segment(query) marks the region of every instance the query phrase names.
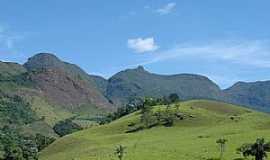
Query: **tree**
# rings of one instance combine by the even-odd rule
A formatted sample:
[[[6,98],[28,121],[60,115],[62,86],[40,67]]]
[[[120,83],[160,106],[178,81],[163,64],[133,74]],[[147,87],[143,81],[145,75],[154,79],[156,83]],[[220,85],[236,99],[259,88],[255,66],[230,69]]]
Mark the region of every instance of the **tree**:
[[[157,101],[153,98],[146,97],[145,99],[144,97],[144,103],[143,101],[144,105],[149,106],[153,106],[157,105]]]
[[[174,113],[173,112],[170,108],[170,107],[167,106],[165,112],[163,112],[162,117],[162,119],[164,126],[169,127],[173,126],[174,125],[175,117]]]
[[[40,134],[36,136],[28,135],[21,135],[18,130],[9,126],[4,126],[4,127],[0,129],[0,143],[1,151],[3,151],[1,158],[3,155],[3,160],[36,160],[38,159],[38,155],[39,147],[45,147],[44,140],[45,137],[46,139],[46,145],[47,145],[52,142],[52,138],[47,137],[40,135]],[[43,141],[41,141],[37,139],[41,139]],[[38,145],[42,144],[42,146]]]
[[[270,142],[268,142],[266,143],[264,138],[258,138],[254,144],[244,144],[239,148],[236,150],[241,153],[244,157],[253,156],[255,157],[255,160],[265,160],[263,159],[267,157],[267,152],[270,152]]]
[[[22,148],[23,154],[24,159],[31,160],[38,160],[38,147],[35,140],[35,137],[31,136],[27,137],[25,137],[25,138],[21,140],[20,145],[21,150]]]
[[[73,133],[77,131],[79,131],[83,129],[80,125],[77,124],[72,121],[72,118],[68,119],[61,121],[56,124],[55,125],[53,128],[56,133],[60,136],[62,137],[63,136]]]
[[[11,144],[5,145],[4,150],[4,156],[3,154],[4,160],[24,160],[23,153],[22,149],[17,145],[13,143],[14,144]]]
[[[229,140],[222,138],[219,139],[215,142],[219,145],[220,151],[220,159],[223,159],[223,154],[225,151],[226,142]]]
[[[153,115],[152,110],[152,106],[148,106],[144,105],[141,111],[141,121],[144,127],[145,128],[149,128],[155,124],[156,123],[155,118]]]
[[[176,106],[176,112],[179,113],[180,111],[180,104],[178,103],[174,106]]]
[[[116,147],[115,150],[114,154],[116,155],[119,160],[122,160],[124,156],[125,153],[126,155],[125,149],[126,151],[126,147],[125,147],[121,145],[120,145]]]
[[[180,99],[178,95],[179,94],[173,93],[169,95],[169,100],[172,104],[173,103],[179,102]]]
[[[47,137],[43,135],[38,133],[37,135],[36,133],[35,140],[35,141],[37,145],[38,151],[41,151],[42,150],[49,145],[55,141],[55,138],[49,137]]]
[[[243,144],[241,147],[237,148],[237,153],[241,153],[242,154],[244,158],[246,158],[250,155],[252,154],[250,153],[252,144]]]
[[[162,113],[160,107],[155,114],[156,119],[159,124],[162,120]]]

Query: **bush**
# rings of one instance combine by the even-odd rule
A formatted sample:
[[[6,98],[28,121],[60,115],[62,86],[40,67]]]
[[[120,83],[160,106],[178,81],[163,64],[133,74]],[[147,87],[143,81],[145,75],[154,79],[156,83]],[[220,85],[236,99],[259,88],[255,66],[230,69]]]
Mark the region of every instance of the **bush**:
[[[175,103],[180,101],[180,99],[178,95],[179,94],[173,93],[171,94],[170,94],[168,98],[169,98],[170,103]]]
[[[38,149],[38,151],[41,151],[42,150],[55,141],[56,139],[51,137],[47,137],[43,135],[38,133],[37,135],[36,133],[35,139]]]
[[[60,136],[61,136],[61,137],[75,132],[78,131],[82,130],[83,128],[77,124],[72,121],[72,119],[66,119],[66,120],[58,122],[53,128],[56,133]]]

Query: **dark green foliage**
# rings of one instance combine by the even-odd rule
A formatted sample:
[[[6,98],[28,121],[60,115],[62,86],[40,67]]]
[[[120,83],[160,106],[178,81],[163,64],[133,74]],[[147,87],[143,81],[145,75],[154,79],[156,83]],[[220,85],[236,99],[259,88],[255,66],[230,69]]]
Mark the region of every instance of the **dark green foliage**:
[[[129,100],[131,101],[123,107],[118,108],[116,112],[112,113],[110,113],[106,116],[102,118],[101,118],[98,120],[99,124],[105,124],[117,119],[118,119],[131,113],[135,112],[139,110],[143,107],[144,103],[144,100],[140,99],[131,99],[133,100]]]
[[[169,99],[171,103],[175,103],[180,101],[180,99],[178,95],[179,94],[173,93],[169,95]]]
[[[241,147],[237,148],[237,153],[241,154],[239,153],[241,153],[243,157],[247,158],[247,157],[251,155],[251,151],[250,153],[252,144],[243,144]]]
[[[237,152],[242,154],[245,158],[249,156],[254,156],[255,158],[255,160],[262,160],[267,157],[267,152],[270,152],[270,142],[268,142],[266,143],[264,138],[258,138],[254,144],[243,144],[239,149],[238,147]]]
[[[22,148],[23,153],[23,157],[27,160],[37,160],[38,158],[38,154],[37,156],[39,149],[38,151],[38,146],[35,140],[35,137],[29,136],[31,137],[23,137],[21,141],[22,141],[20,145],[21,150]]]
[[[28,124],[38,119],[35,114],[31,109],[30,104],[24,101],[21,97],[17,96],[0,95],[0,109],[1,119],[1,123],[8,124],[15,124],[17,125]]]
[[[19,134],[19,133],[16,129],[5,126],[1,131],[0,141],[1,145],[1,149],[4,153],[3,158],[3,160],[36,160],[38,159],[37,155],[38,151],[38,147],[36,143],[35,138],[31,136],[26,137]]]
[[[141,110],[141,122],[144,128],[150,128],[156,125],[157,125],[157,120],[154,116],[153,112],[152,111],[152,106],[150,106],[144,105],[142,109]]]
[[[173,126],[176,118],[175,113],[171,110],[170,109],[168,106],[165,111],[166,112],[162,112],[161,117],[161,121],[164,126],[169,127]]]
[[[3,160],[24,160],[23,153],[22,149],[18,146],[14,144],[11,144],[4,147],[4,153],[3,158],[4,156]]]
[[[162,105],[174,103],[178,101],[177,99],[173,98],[174,100],[175,101],[171,101],[169,97],[157,98],[150,98],[148,97],[143,99],[141,98],[137,98],[130,100],[130,102],[126,105],[123,107],[118,108],[116,112],[108,114],[107,116],[100,119],[99,120],[99,124],[105,124],[117,119],[118,119],[131,113],[135,112],[141,109],[143,114],[146,110],[151,110],[151,106]],[[172,97],[178,97],[174,94],[171,95],[173,95]],[[152,116],[151,119],[153,119]],[[178,109],[179,111],[179,106]],[[142,115],[145,116],[147,115]],[[159,119],[158,120],[159,122]]]
[[[129,129],[125,132],[128,133],[132,133],[140,131],[144,129],[145,128],[141,125],[136,125],[132,126],[129,126]]]
[[[71,119],[67,119],[63,121],[58,122],[53,128],[56,133],[60,136],[64,136],[78,131],[82,130],[83,128],[77,124],[72,121],[72,117]]]
[[[47,137],[41,134],[36,134],[35,140],[37,144],[38,148],[39,151],[43,150],[45,148],[56,140],[56,139],[51,137]]]
[[[45,148],[46,147],[54,141],[54,138],[47,137],[38,133],[36,136],[25,135],[21,135],[19,130],[15,128],[7,126],[4,126],[0,131],[0,151],[4,152],[3,156],[3,160],[37,160],[38,158],[38,152]]]

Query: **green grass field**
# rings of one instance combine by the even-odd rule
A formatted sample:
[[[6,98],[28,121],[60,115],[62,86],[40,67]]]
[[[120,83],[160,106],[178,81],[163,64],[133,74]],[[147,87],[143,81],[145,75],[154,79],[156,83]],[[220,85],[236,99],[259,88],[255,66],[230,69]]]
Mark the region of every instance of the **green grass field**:
[[[217,138],[225,137],[228,141],[224,157],[225,160],[232,160],[242,157],[236,153],[236,148],[245,143],[254,142],[257,137],[264,137],[270,141],[270,115],[254,111],[244,108],[232,105],[212,101],[200,100],[194,100],[181,103],[181,110],[186,116],[185,120],[180,120],[172,127],[165,127],[161,126],[133,133],[125,133],[128,129],[129,122],[137,122],[140,116],[139,112],[126,116],[109,124],[95,127],[61,138],[43,151],[40,155],[40,160],[117,160],[113,153],[116,146],[121,144],[127,147],[126,154],[123,160],[205,160],[219,157],[218,147],[216,143]],[[154,109],[165,108],[165,106],[158,106]]]

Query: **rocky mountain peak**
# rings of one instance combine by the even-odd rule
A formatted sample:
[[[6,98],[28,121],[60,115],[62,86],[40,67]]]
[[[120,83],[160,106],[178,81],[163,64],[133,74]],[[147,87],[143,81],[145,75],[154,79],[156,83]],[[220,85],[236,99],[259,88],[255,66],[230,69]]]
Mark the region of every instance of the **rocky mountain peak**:
[[[61,60],[53,54],[51,53],[39,53],[28,59],[28,61],[23,66],[29,70],[44,69],[59,68],[63,65]]]

